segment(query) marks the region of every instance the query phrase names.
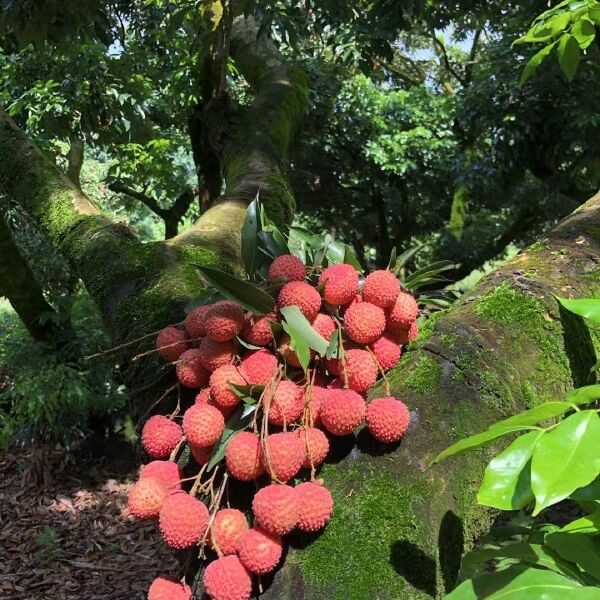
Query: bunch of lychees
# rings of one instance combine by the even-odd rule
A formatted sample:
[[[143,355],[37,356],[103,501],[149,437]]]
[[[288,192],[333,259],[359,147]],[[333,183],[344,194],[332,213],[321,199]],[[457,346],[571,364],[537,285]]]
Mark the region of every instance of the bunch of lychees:
[[[403,402],[391,395],[366,402],[365,393],[400,360],[401,346],[416,338],[418,307],[412,295],[401,290],[400,282],[390,270],[372,271],[360,286],[359,273],[350,264],[337,264],[309,273],[300,259],[289,254],[276,258],[269,269],[270,286],[277,292],[277,304],[272,313],[259,315],[248,313],[228,299],[194,309],[185,320],[185,328],[167,327],[157,335],[157,352],[174,364],[180,384],[198,391],[194,404],[185,411],[180,426],[179,415],[153,416],[144,423],[142,445],[153,461],[144,467],[128,498],[131,514],[142,519],[156,519],[165,542],[178,550],[207,545],[218,555],[204,570],[204,589],[213,600],[244,600],[250,598],[254,576],[274,571],[281,559],[285,535],[295,530],[314,533],[324,527],[333,513],[332,495],[315,472],[329,452],[330,436],[349,436],[366,421],[367,430],[380,442],[391,443],[400,440],[409,426],[409,411]],[[311,350],[309,366],[304,370],[289,335],[273,324],[282,322],[281,308],[297,306],[316,333],[329,343],[334,333],[339,347],[324,357]],[[241,510],[221,506],[229,476],[242,481],[256,480],[257,488],[252,504],[252,527]],[[147,594],[150,600],[190,600],[192,592],[187,584],[158,577]],[[225,421],[236,411],[241,411],[241,389],[257,397],[252,420],[225,442]],[[200,470],[189,490],[184,492],[181,472],[175,460],[185,440]],[[226,443],[221,479],[207,468],[216,448]],[[294,486],[288,483],[304,469],[307,481]]]

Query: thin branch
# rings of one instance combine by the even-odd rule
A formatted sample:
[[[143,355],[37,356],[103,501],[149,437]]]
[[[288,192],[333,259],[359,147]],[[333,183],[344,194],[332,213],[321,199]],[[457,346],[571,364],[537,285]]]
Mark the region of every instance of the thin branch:
[[[434,31],[431,36],[438,51],[438,55],[442,59],[446,69],[461,85],[465,86],[466,84],[463,76],[455,70],[450,61],[446,48],[444,44],[437,36]]]
[[[471,47],[469,54],[468,61],[465,67],[464,72],[464,77],[465,85],[468,86],[471,84],[476,55],[478,50],[479,43],[483,32],[483,26],[476,29]]]
[[[109,189],[114,192],[127,195],[139,201],[156,214],[162,218],[166,218],[166,213],[167,211],[160,206],[155,199],[145,194],[127,186],[119,181],[108,184]]]

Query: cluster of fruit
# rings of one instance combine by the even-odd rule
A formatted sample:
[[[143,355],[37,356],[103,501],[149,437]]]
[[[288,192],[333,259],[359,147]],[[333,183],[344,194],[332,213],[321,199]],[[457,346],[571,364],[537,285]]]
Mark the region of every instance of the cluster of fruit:
[[[416,338],[418,307],[413,296],[403,291],[394,273],[383,269],[368,274],[361,287],[357,270],[349,264],[333,264],[320,272],[308,272],[301,260],[289,254],[276,258],[269,269],[270,285],[278,292],[276,308],[269,314],[257,315],[245,312],[237,303],[226,300],[194,309],[185,319],[185,328],[168,327],[159,333],[156,347],[163,358],[175,364],[177,377],[182,386],[199,390],[193,403],[184,413],[180,426],[178,415],[150,417],[142,430],[142,445],[153,461],[144,467],[128,498],[131,514],[142,519],[158,519],[159,528],[167,544],[178,549],[209,546],[217,556],[204,570],[204,589],[213,600],[245,600],[252,594],[252,575],[266,575],[277,567],[283,551],[282,537],[296,529],[311,533],[323,528],[333,513],[332,495],[314,473],[328,455],[331,437],[350,435],[364,423],[373,438],[388,444],[399,441],[408,428],[409,411],[403,402],[389,395],[366,403],[365,394],[385,372],[400,362],[401,346]],[[295,305],[318,335],[329,343],[335,333],[338,347],[328,358],[310,350],[309,367],[302,369],[292,338],[275,325],[283,320],[281,309]],[[242,411],[241,393],[244,388],[257,397],[252,419],[226,441],[221,489],[214,492],[215,476],[209,477],[207,466],[224,437],[227,419],[236,411]],[[220,508],[222,492],[229,476],[242,481],[259,480],[252,504],[253,524],[250,528],[245,513],[234,508]],[[190,600],[192,591],[187,584],[160,577],[150,586],[148,600]],[[200,470],[190,490],[184,492],[180,469],[174,460],[185,440]],[[288,483],[304,469],[307,480],[294,486]]]

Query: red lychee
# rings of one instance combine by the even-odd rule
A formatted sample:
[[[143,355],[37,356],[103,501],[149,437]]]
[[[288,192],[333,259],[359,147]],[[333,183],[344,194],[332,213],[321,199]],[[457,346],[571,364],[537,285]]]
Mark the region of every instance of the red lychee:
[[[146,477],[137,481],[131,490],[128,497],[128,506],[131,514],[137,518],[146,520],[158,517],[160,511],[168,495],[166,487],[157,479],[153,477]]]
[[[418,326],[416,322],[413,322],[409,329],[398,329],[396,332],[397,339],[399,344],[403,345],[407,345],[417,339],[418,335]]]
[[[385,330],[386,322],[384,311],[380,308],[368,302],[363,302],[355,304],[346,311],[344,318],[344,328],[350,338],[354,341],[361,344],[369,344],[379,338]]]
[[[345,362],[340,370],[340,377],[342,381],[347,383],[348,387],[356,392],[363,393],[373,386],[377,378],[378,370],[376,363],[372,355],[367,350],[352,349],[345,352]]]
[[[240,370],[250,385],[267,385],[276,373],[278,364],[277,359],[272,353],[265,349],[261,349],[250,353],[241,360]]]
[[[211,339],[218,342],[223,342],[233,340],[241,331],[245,323],[245,317],[243,309],[234,302],[228,300],[224,300],[213,304],[206,314],[206,335]]]
[[[219,552],[223,555],[235,554],[238,550],[242,537],[249,528],[246,518],[242,512],[236,509],[225,508],[216,512],[210,531],[210,543],[211,547]]]
[[[321,305],[321,298],[317,290],[305,281],[293,281],[284,285],[279,294],[278,301],[279,308],[284,308],[290,306],[297,306],[308,321],[312,323],[316,317]]]
[[[284,424],[288,425],[294,423],[300,419],[303,413],[304,408],[303,389],[291,381],[287,380],[281,380],[277,385],[270,401],[268,417],[270,422],[275,425],[283,426]],[[267,390],[266,394],[269,395]]]
[[[212,600],[248,600],[252,592],[252,582],[251,575],[243,565],[238,557],[234,555],[228,555],[220,558],[210,563],[205,570],[203,579],[205,591]]]
[[[162,577],[159,577],[153,581],[148,591],[148,600],[191,600],[192,596],[191,588],[187,585],[183,583]]]
[[[306,275],[306,269],[304,264],[298,257],[291,255],[282,255],[277,257],[276,257],[270,266],[268,276],[271,281],[276,280],[287,281],[303,281]]]
[[[181,427],[176,423],[167,417],[160,415],[154,415],[147,420],[142,430],[141,441],[143,447],[150,457],[157,459],[168,458],[181,439],[182,433]]]
[[[321,408],[321,419],[324,426],[330,433],[340,436],[351,434],[362,422],[365,416],[366,410],[366,404],[364,400],[357,392],[347,389],[328,389],[325,395]]]
[[[287,365],[292,367],[299,368],[301,367],[301,363],[295,350],[292,349],[290,336],[285,332],[279,339],[278,351]],[[314,350],[310,349],[309,355],[311,360],[314,358],[315,354]]]
[[[334,320],[330,316],[323,313],[319,313],[316,317],[312,324],[313,329],[322,337],[328,341],[332,338],[331,337],[336,329],[336,325]]]
[[[310,398],[308,402],[309,423],[313,425],[318,425],[320,422],[320,413],[322,401],[325,395],[326,389],[319,385],[314,385],[309,389],[306,390],[306,395],[310,394]]]
[[[220,438],[224,429],[224,418],[222,413],[216,408],[210,405],[194,404],[184,413],[183,422],[183,431],[190,445],[201,447],[209,447],[214,445]]]
[[[333,509],[333,499],[331,493],[322,485],[312,482],[306,482],[298,485],[295,489],[297,494],[299,513],[298,527],[301,531],[308,532],[314,532],[320,530],[328,522],[331,517]]]
[[[391,332],[398,333],[398,329],[409,329],[418,316],[418,306],[416,301],[411,294],[401,291],[396,301],[391,307],[386,310],[387,327]]]
[[[234,351],[232,341],[222,342],[217,342],[207,337],[205,337],[201,342],[198,349],[200,361],[204,368],[211,372],[221,366],[229,364],[234,360]]]
[[[267,346],[273,339],[272,331],[270,323],[277,322],[276,314],[273,312],[265,315],[254,315],[250,313],[246,314],[245,324],[240,336],[244,341],[255,346]]]
[[[260,441],[257,435],[245,431],[236,434],[232,436],[227,445],[225,456],[228,470],[234,478],[244,481],[249,481],[257,478],[264,472],[263,459],[263,453]]]
[[[195,403],[198,404],[206,404],[210,403],[210,387],[206,387],[201,390],[198,393],[195,398]]]
[[[345,305],[349,303],[353,300],[357,293],[359,280],[358,273],[355,268],[347,264],[335,264],[326,268],[321,275],[318,281],[319,285],[325,284],[324,291],[324,298],[327,303],[333,305]]]
[[[309,468],[320,465],[325,459],[329,451],[329,442],[325,434],[321,430],[314,427],[309,427],[311,428],[298,430],[298,435],[303,446],[304,450],[304,459],[301,467]]]
[[[209,519],[208,510],[204,504],[182,490],[167,497],[160,511],[159,518],[159,527],[163,537],[168,545],[174,548],[181,549],[192,547],[198,543],[206,531]]]
[[[371,303],[381,308],[387,308],[393,306],[401,290],[399,281],[391,271],[385,270],[377,270],[369,274],[365,280],[362,292],[363,299],[367,302]]]
[[[193,457],[200,466],[204,465],[208,463],[213,452],[214,446],[203,447],[190,445],[190,450]]]
[[[159,332],[156,341],[156,347],[158,350],[161,357],[170,362],[175,362],[179,357],[189,346],[189,338],[185,332],[175,327],[166,327]]]
[[[388,443],[395,442],[402,438],[408,428],[410,417],[408,409],[405,404],[396,398],[392,397],[384,397],[373,400],[367,407],[366,416],[367,428],[374,438],[381,442]]]
[[[304,447],[297,434],[293,432],[284,432],[270,435],[266,438],[263,459],[263,464],[273,479],[284,482],[295,476],[301,468],[305,455]]]
[[[209,376],[208,372],[202,363],[200,351],[197,349],[190,349],[182,353],[176,365],[176,373],[179,380],[184,386],[191,388],[199,388],[203,387],[207,384]]]
[[[381,337],[371,344],[370,347],[380,367],[384,370],[388,370],[393,368],[399,363],[401,355],[401,349],[399,344],[395,341],[394,336],[389,333],[384,333]]]
[[[253,500],[252,507],[255,517],[257,523],[260,527],[273,534],[280,535],[284,535],[292,531],[297,524],[299,516],[298,513],[298,501],[294,488],[287,485],[277,484],[271,484],[259,490],[255,495]]]
[[[206,314],[211,307],[210,305],[203,305],[205,306],[200,306],[191,311],[186,317],[184,323],[186,330],[192,340],[198,340],[202,338],[206,335]]]
[[[210,385],[211,397],[217,405],[224,408],[228,408],[236,406],[240,402],[240,398],[231,388],[229,384],[233,384],[243,386],[247,383],[245,379],[236,366],[232,365],[225,365],[216,369],[210,377]]]
[[[241,562],[250,572],[261,575],[268,573],[275,569],[282,555],[282,541],[280,536],[272,534],[260,528],[253,528],[247,530],[243,535],[239,547],[239,557]]]
[[[151,477],[157,479],[160,483],[166,487],[169,493],[176,491],[182,487],[180,481],[182,477],[180,469],[176,462],[156,460],[142,467],[140,474],[140,479]]]

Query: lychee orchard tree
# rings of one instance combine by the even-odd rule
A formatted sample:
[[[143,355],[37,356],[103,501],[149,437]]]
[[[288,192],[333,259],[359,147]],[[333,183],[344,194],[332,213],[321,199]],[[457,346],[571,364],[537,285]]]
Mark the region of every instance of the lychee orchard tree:
[[[493,449],[480,449],[432,466],[433,459],[448,446],[522,410],[532,408],[594,382],[598,333],[594,326],[561,309],[556,296],[582,298],[597,295],[600,254],[600,195],[594,196],[533,245],[483,279],[471,292],[444,310],[433,310],[450,299],[431,292],[448,265],[441,262],[410,273],[411,252],[390,257],[388,268],[368,273],[349,246],[291,225],[296,203],[289,182],[290,156],[303,127],[310,91],[308,75],[263,34],[273,25],[292,39],[299,5],[290,10],[285,3],[183,3],[175,13],[183,22],[190,13],[204,25],[198,69],[208,86],[196,114],[202,123],[200,151],[205,152],[219,182],[217,195],[193,226],[166,241],[143,243],[131,228],[108,217],[36,146],[5,112],[0,113],[0,190],[35,220],[95,300],[122,363],[147,460],[129,499],[130,511],[138,518],[158,518],[158,531],[169,545],[185,551],[179,574],[155,580],[149,592],[150,599],[201,597],[204,590],[215,600],[243,600],[255,592],[265,598],[402,599],[441,597],[456,587],[462,557],[489,529],[497,513],[477,503],[476,492]],[[406,23],[400,3],[360,3],[354,8],[323,0],[309,7],[321,25],[336,28],[339,39],[355,40],[359,60],[376,57]],[[248,86],[243,99],[228,94],[226,73],[235,70]],[[89,24],[88,12],[67,14],[69,24]],[[17,36],[19,20],[2,19],[9,36]],[[14,279],[8,283],[20,287],[21,297],[41,297]],[[0,260],[2,288],[11,272]],[[23,4],[35,24],[35,3]],[[44,18],[27,35],[44,30]],[[373,37],[363,29],[368,16]],[[101,17],[91,28],[102,29]]]

